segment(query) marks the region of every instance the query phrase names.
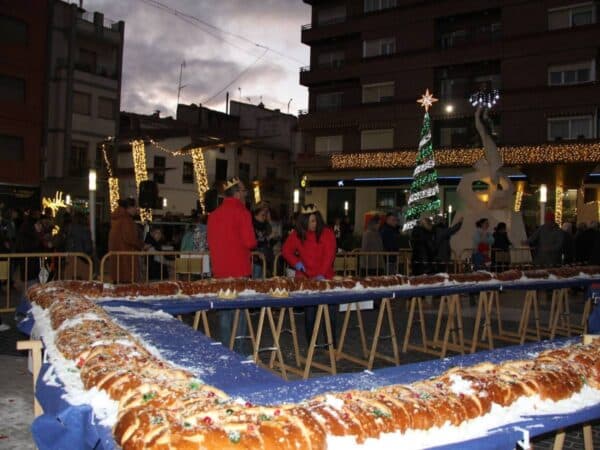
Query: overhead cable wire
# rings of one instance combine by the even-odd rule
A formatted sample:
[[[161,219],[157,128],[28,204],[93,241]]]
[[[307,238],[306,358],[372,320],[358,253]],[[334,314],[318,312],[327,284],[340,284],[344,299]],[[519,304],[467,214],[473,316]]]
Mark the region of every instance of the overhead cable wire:
[[[264,57],[268,53],[268,49],[265,49],[263,53],[244,69],[233,79],[225,86],[221,89],[215,94],[206,100],[201,103],[203,104],[208,104],[217,97],[221,94],[235,82],[238,80],[246,73]]]
[[[193,15],[189,14],[167,5],[157,0],[139,0],[148,5],[166,12],[185,21],[187,23],[198,27],[211,36],[221,40],[227,44],[246,52],[250,51],[241,47],[223,38],[223,36],[218,36],[208,31],[204,28],[199,26],[200,25],[241,40],[254,46],[271,52],[281,57],[303,65],[306,63],[292,56],[287,55],[282,52],[252,40],[242,35],[220,28]]]

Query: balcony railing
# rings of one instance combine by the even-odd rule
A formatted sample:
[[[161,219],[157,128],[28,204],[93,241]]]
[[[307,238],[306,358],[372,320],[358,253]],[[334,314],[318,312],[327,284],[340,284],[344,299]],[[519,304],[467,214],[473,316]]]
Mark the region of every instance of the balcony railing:
[[[347,20],[347,16],[339,16],[341,17],[337,17],[326,20],[319,21],[316,23],[311,23],[303,25],[302,24],[301,30],[303,31],[315,28],[337,24],[345,22]]]

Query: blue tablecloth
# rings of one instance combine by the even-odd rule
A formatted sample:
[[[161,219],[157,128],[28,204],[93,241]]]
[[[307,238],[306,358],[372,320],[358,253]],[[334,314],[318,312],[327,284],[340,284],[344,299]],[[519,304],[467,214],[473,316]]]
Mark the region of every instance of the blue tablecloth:
[[[128,307],[147,308],[153,312],[159,307],[175,304],[177,308],[187,308],[186,300],[154,300],[134,301],[112,300],[103,304],[109,313],[122,325],[158,349],[167,361],[189,368],[207,383],[223,390],[233,397],[240,396],[254,403],[263,404],[299,401],[324,392],[367,388],[398,383],[408,383],[437,375],[454,366],[475,364],[486,360],[497,362],[512,359],[531,358],[535,352],[570,341],[564,339],[490,351],[365,372],[293,382],[286,382],[250,362],[176,320],[162,317],[159,322],[131,313]],[[75,406],[66,403],[61,397],[65,390],[59,386],[49,386],[42,375],[49,369],[44,365],[36,389],[36,395],[45,412],[32,423],[32,433],[39,450],[84,449],[109,450],[117,447],[112,437],[111,430],[96,423],[89,405]],[[340,292],[294,295],[286,299],[276,299],[266,296],[254,296],[229,302],[206,298],[190,299],[190,304],[202,305],[202,309],[215,309],[249,307],[270,306],[297,306],[321,303],[342,303],[393,296],[405,298],[417,295],[445,295],[483,290],[481,285],[463,285],[352,293]],[[600,405],[573,414],[534,418],[518,425],[529,428],[532,436],[600,417]],[[447,450],[470,449],[512,449],[521,435],[512,424],[490,435],[468,442],[440,447]],[[509,289],[546,289],[591,284],[591,279],[556,281],[540,281],[512,285]],[[31,320],[26,320],[19,327],[24,331],[31,328]],[[485,290],[500,289],[500,285],[490,283],[485,285]],[[170,310],[174,314],[187,312]]]
[[[276,298],[266,294],[246,295],[241,295],[234,299],[220,299],[215,296],[196,296],[188,298],[149,298],[138,300],[118,299],[100,300],[100,304],[113,306],[118,305],[149,307],[167,312],[173,315],[191,313],[203,310],[212,310],[235,309],[269,307],[298,307],[321,304],[339,304],[385,298],[407,299],[416,296],[434,296],[477,293],[483,290],[487,291],[510,290],[546,290],[579,286],[586,288],[593,282],[599,282],[600,278],[578,278],[561,280],[532,280],[525,282],[496,282],[453,284],[433,286],[426,285],[391,289],[343,290],[308,293],[291,293],[289,297],[283,298]]]

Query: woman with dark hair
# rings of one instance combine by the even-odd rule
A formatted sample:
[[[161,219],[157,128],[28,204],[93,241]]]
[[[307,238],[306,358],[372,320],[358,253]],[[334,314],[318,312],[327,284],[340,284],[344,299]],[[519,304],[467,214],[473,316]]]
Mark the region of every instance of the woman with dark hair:
[[[282,247],[282,254],[288,264],[295,269],[297,278],[305,277],[317,280],[330,279],[334,276],[333,266],[336,252],[336,240],[333,231],[325,225],[322,215],[314,204],[304,206],[297,218],[296,225]],[[306,337],[309,342],[314,327],[316,306],[305,307],[306,321]],[[330,307],[330,315],[334,331],[334,316],[335,308]]]
[[[489,220],[486,218],[481,218],[476,223],[476,227],[473,239],[473,253],[472,255],[474,270],[483,270],[490,261],[490,251],[494,240],[492,235],[489,231]]]

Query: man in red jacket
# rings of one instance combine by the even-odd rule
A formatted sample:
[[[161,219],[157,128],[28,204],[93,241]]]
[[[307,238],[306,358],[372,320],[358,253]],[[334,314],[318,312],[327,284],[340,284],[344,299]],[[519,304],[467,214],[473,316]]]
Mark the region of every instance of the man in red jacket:
[[[224,186],[225,199],[221,205],[209,215],[207,226],[207,240],[211,261],[211,269],[214,278],[243,277],[250,277],[252,272],[251,261],[251,251],[257,245],[250,212],[246,208],[244,203],[247,193],[244,183],[238,177],[228,179]],[[227,345],[230,339],[234,310],[225,310],[220,313],[220,331],[218,336],[220,341]],[[246,327],[244,315],[241,315],[238,331],[245,335]]]

